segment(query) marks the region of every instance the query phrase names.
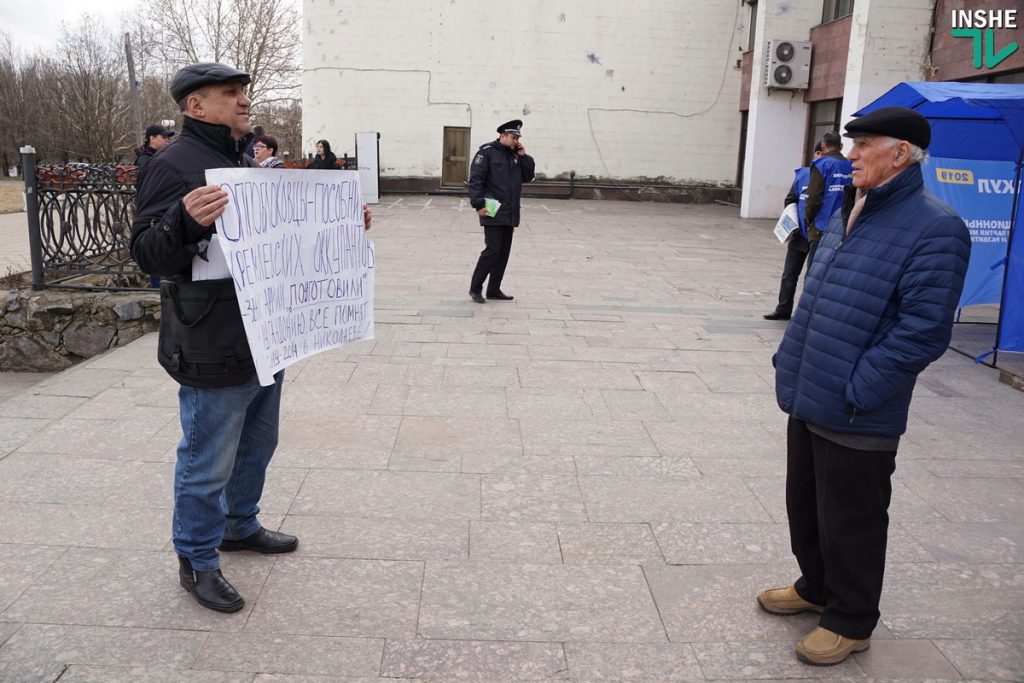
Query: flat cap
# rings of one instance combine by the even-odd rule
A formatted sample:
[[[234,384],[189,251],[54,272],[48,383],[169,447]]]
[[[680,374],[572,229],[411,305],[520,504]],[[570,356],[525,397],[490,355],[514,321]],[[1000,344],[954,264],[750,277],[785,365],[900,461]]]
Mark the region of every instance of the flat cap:
[[[510,133],[518,136],[522,136],[521,130],[523,123],[521,120],[516,119],[504,123],[497,128],[497,133]]]
[[[875,135],[890,137],[908,142],[925,150],[930,143],[931,129],[928,120],[917,111],[903,107],[884,107],[854,119],[846,124],[844,136],[853,138],[858,136]]]
[[[167,129],[161,124],[153,124],[146,128],[144,136],[147,139],[156,136],[163,136],[169,138],[175,135],[174,132]]]
[[[184,67],[177,72],[172,80],[170,87],[170,92],[174,101],[178,102],[188,94],[202,87],[218,83],[231,82],[238,82],[244,85],[252,82],[249,74],[231,67],[217,63],[196,63]]]

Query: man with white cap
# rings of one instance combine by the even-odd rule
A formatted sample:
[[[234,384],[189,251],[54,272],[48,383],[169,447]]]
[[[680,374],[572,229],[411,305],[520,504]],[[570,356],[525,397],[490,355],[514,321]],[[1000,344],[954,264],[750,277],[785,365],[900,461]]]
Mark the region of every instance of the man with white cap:
[[[876,110],[846,124],[846,136],[852,138],[852,186],[847,188],[841,209],[829,221],[806,281],[804,292],[775,357],[777,402],[789,416],[786,495],[791,545],[801,573],[794,585],[761,591],[756,600],[769,614],[821,613],[818,626],[796,645],[796,655],[807,664],[832,665],[867,649],[878,620],[885,562],[891,481],[899,439],[904,432],[917,375],[946,351],[971,252],[969,231],[955,211],[924,189],[921,165],[932,134],[928,120],[912,109],[893,107]]]

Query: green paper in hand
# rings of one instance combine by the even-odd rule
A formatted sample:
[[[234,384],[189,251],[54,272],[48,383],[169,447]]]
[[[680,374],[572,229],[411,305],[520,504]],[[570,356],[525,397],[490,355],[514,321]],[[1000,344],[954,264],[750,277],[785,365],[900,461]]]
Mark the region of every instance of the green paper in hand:
[[[488,217],[492,217],[496,216],[501,206],[501,202],[496,199],[492,198],[485,198],[485,206],[486,212]]]

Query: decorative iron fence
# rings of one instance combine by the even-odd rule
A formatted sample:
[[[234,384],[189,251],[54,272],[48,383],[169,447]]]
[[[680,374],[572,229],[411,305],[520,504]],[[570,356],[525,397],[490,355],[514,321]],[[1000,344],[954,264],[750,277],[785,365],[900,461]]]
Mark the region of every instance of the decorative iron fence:
[[[50,286],[85,286],[121,289],[145,287],[146,279],[129,254],[129,241],[134,213],[135,169],[133,165],[98,165],[76,164],[36,166],[34,149],[22,148],[32,267],[32,283],[35,288]],[[83,276],[102,276],[88,282]]]

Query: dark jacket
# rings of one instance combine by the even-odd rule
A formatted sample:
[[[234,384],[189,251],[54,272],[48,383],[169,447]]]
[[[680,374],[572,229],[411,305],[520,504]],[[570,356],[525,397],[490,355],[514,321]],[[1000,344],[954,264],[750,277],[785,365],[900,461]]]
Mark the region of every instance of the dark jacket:
[[[518,156],[517,152],[495,140],[480,147],[472,162],[470,179],[468,185],[470,204],[477,210],[485,207],[485,199],[490,198],[496,199],[502,203],[495,217],[481,216],[480,221],[481,226],[518,226],[520,221],[520,202],[522,191],[522,184],[534,180],[535,164],[534,159],[528,155]]]
[[[322,160],[319,155],[314,155],[311,163],[307,168],[311,169],[332,170],[338,170],[337,160],[336,156],[332,151],[325,154]]]
[[[138,153],[135,160],[136,170],[136,186],[141,185],[143,170],[147,167],[148,163],[156,152],[158,151],[148,146],[144,146]]]
[[[961,294],[970,253],[970,235],[963,221],[951,208],[924,189],[920,164],[915,164],[884,185],[871,191],[849,235],[844,236],[844,227],[853,203],[854,188],[849,187],[843,209],[834,215],[821,240],[796,311],[773,360],[776,368],[776,398],[782,410],[797,418],[829,430],[862,435],[899,436],[905,431],[909,406],[918,373],[944,353],[951,336],[953,317]]]
[[[191,281],[191,260],[200,251],[199,242],[207,240],[213,228],[200,226],[185,211],[181,200],[189,192],[206,184],[205,170],[213,168],[258,166],[244,152],[249,137],[239,141],[232,140],[229,127],[210,124],[185,116],[182,132],[178,140],[149,161],[136,193],[136,211],[130,243],[131,254],[145,273],[181,281]]]

